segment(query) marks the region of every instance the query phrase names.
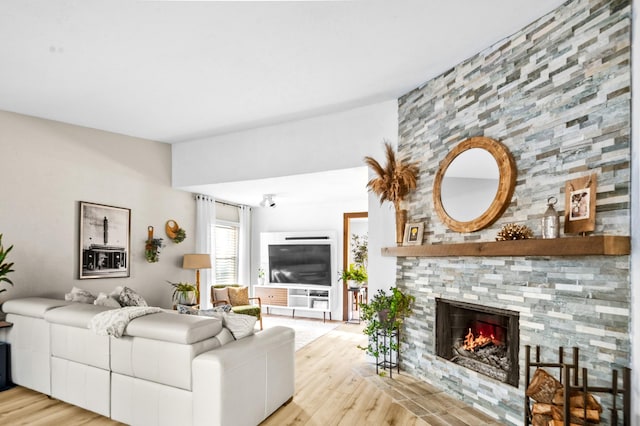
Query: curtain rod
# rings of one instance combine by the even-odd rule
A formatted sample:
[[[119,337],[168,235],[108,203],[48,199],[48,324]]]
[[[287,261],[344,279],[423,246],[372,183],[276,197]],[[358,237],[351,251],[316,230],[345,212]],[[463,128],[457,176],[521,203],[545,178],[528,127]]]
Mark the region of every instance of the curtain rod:
[[[215,199],[215,197],[203,194],[195,194],[194,198],[201,197],[199,196],[207,197],[214,200],[216,203],[233,207],[241,208],[243,205],[226,201],[222,201],[217,199]],[[243,206],[247,207],[251,208],[250,206]]]

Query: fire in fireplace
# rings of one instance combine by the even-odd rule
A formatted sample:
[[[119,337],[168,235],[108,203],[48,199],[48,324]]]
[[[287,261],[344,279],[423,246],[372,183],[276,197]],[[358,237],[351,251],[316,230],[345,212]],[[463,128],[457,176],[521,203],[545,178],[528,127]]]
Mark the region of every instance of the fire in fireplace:
[[[437,355],[455,363],[516,387],[519,380],[518,360],[519,338],[519,314],[516,312],[466,303],[441,299],[436,299],[436,349]]]

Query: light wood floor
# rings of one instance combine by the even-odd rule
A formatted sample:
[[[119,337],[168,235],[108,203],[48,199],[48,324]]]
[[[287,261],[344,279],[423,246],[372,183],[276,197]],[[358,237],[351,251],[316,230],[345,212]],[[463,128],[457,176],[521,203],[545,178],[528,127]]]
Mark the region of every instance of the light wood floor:
[[[281,408],[261,424],[266,426],[303,425],[313,426],[318,425],[394,425],[457,426],[498,425],[481,413],[444,395],[441,391],[401,373],[393,375],[393,379],[376,375],[374,366],[366,362],[363,353],[356,345],[366,343],[359,325],[343,324],[296,352],[296,391],[293,401]],[[45,395],[20,387],[0,392],[0,425],[116,425],[120,424],[102,416],[50,398]]]

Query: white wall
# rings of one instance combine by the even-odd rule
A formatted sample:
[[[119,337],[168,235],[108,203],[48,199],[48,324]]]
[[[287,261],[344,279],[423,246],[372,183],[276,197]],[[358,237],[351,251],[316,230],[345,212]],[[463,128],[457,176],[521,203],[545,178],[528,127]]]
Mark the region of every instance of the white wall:
[[[362,157],[370,154],[373,146],[380,145],[385,138],[397,139],[397,101],[393,100],[343,112],[292,122],[188,142],[173,145],[173,183],[174,187],[232,182],[353,168],[363,166]]]
[[[150,304],[165,307],[171,306],[171,289],[165,280],[194,280],[193,271],[181,270],[182,255],[194,250],[195,205],[191,194],[171,189],[171,154],[169,145],[81,127],[0,111],[0,139],[2,188],[0,202],[0,229],[5,247],[15,245],[8,259],[16,264],[10,277],[16,285],[0,295],[1,300],[23,296],[50,296],[61,297],[75,285],[95,293],[110,291],[118,285],[128,286],[139,292]],[[130,278],[78,280],[79,260],[79,200],[131,208],[131,274]],[[148,264],[143,256],[148,225],[155,226],[155,237],[163,237],[168,246],[161,250],[159,263]],[[187,239],[180,245],[167,240],[164,230],[165,221],[173,218],[187,232]]]

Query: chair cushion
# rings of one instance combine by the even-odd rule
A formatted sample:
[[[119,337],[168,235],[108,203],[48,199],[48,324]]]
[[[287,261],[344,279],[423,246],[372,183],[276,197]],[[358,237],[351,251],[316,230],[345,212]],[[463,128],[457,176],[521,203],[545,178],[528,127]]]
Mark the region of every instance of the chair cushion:
[[[238,314],[242,314],[254,316],[259,319],[260,318],[261,310],[259,306],[253,305],[244,305],[240,306],[233,306],[232,309],[233,312]]]
[[[226,287],[222,288],[214,288],[216,287],[212,288],[213,296],[214,301],[224,300],[229,301],[229,295],[228,290]]]
[[[248,287],[227,287],[229,296],[229,301],[232,306],[249,305],[248,292]]]

